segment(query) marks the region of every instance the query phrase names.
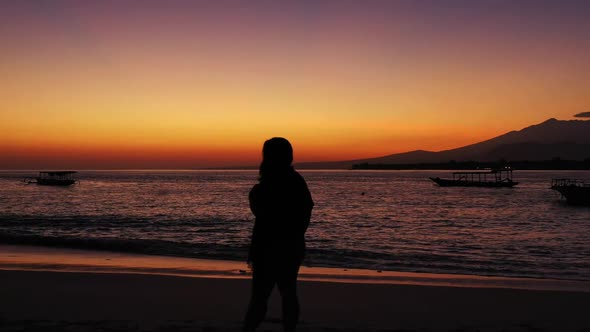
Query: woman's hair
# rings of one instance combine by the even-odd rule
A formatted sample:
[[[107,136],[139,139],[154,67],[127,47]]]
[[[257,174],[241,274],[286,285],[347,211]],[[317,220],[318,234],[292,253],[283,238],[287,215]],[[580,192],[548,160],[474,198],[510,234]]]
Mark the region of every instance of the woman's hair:
[[[259,171],[260,179],[270,176],[282,174],[293,169],[291,165],[293,159],[293,150],[291,145],[287,139],[280,137],[275,137],[265,141],[263,148],[263,159]]]

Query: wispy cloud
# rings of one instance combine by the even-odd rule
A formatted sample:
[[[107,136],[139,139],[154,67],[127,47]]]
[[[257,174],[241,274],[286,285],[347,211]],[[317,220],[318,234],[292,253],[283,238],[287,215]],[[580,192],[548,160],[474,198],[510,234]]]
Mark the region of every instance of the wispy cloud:
[[[590,118],[590,112],[584,112],[576,114],[575,113],[574,117],[579,118]]]

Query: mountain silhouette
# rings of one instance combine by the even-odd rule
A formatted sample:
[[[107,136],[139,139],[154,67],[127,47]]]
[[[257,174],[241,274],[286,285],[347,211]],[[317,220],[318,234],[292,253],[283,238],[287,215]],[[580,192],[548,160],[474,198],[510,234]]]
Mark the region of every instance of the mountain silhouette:
[[[488,140],[454,149],[436,152],[420,150],[389,155],[375,158],[330,162],[314,162],[296,164],[297,168],[351,168],[353,164],[367,163],[372,164],[406,164],[429,163],[445,163],[453,160],[458,162],[465,161],[491,162],[500,160],[517,161],[536,161],[549,160],[556,158],[571,160],[584,160],[590,158],[590,120],[558,120],[553,118],[539,124],[530,126],[518,131],[512,131]]]

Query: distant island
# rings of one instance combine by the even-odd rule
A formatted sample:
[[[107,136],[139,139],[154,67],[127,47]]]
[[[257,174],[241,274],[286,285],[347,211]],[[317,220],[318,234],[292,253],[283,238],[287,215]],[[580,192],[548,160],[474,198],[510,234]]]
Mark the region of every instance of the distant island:
[[[300,169],[453,169],[471,169],[510,166],[516,169],[566,169],[581,170],[590,169],[590,120],[558,120],[553,118],[536,125],[530,126],[518,131],[512,131],[494,138],[481,142],[454,149],[436,152],[419,150],[389,155],[376,158],[329,162],[318,162],[300,163],[295,166]]]
[[[541,161],[508,161],[502,160],[495,162],[483,162],[471,161],[461,162],[451,161],[444,163],[428,163],[406,164],[376,164],[364,163],[352,165],[352,169],[357,170],[464,170],[489,169],[509,167],[514,169],[523,170],[590,170],[590,158],[582,161],[570,160],[563,160],[559,158],[555,158],[551,160]]]

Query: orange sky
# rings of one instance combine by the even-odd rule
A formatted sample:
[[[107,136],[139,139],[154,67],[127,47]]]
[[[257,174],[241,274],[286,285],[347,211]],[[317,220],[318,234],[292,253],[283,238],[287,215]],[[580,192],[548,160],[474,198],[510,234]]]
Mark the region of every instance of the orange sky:
[[[185,1],[123,3],[71,1],[0,3],[0,85],[0,168],[185,168],[257,164],[264,139],[281,135],[293,141],[297,161],[357,159],[418,149],[439,150],[469,144],[555,117],[564,119],[589,109],[590,43],[589,5],[582,1],[505,3],[494,1],[453,1],[454,6],[442,6],[436,2],[390,1],[327,2],[321,1],[234,3],[215,1],[194,3]]]

